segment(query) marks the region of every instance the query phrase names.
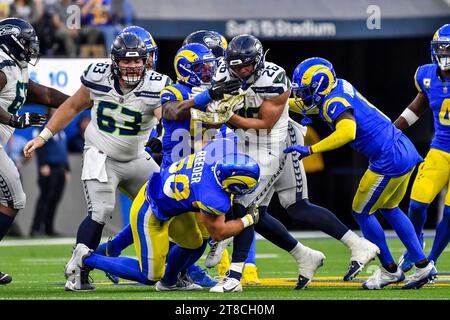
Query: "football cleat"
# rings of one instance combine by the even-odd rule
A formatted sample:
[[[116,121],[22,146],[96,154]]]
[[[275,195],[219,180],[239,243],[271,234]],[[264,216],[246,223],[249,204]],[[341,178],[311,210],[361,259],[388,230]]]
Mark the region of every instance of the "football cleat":
[[[430,261],[426,267],[422,268],[417,268],[417,266],[415,272],[413,275],[409,276],[407,282],[402,288],[403,289],[418,289],[420,288],[427,283],[428,283],[432,281],[436,278],[438,273],[434,265],[434,261]]]
[[[1,272],[0,273],[0,285],[10,284],[8,283],[12,282],[12,277],[5,273]]]
[[[162,281],[158,281],[155,286],[156,291],[195,291],[202,290],[202,287],[190,281],[183,278],[179,277],[175,285],[169,286],[165,285]]]
[[[296,285],[295,290],[305,289],[311,281],[314,275],[318,268],[322,266],[325,259],[325,255],[321,252],[307,247],[304,248],[306,252],[302,255],[301,260],[298,264],[299,272],[299,276],[298,281]]]
[[[352,255],[350,260],[350,264],[347,272],[342,279],[345,281],[349,281],[355,278],[363,269],[370,261],[374,260],[377,255],[380,251],[379,247],[367,240],[362,237],[360,242],[352,251]]]
[[[220,282],[209,290],[209,292],[216,293],[225,293],[238,292],[242,292],[243,290],[240,281],[234,278],[226,277],[224,277]]]
[[[257,268],[255,265],[249,264],[245,264],[243,271],[241,282],[243,286],[250,285],[257,285],[261,284],[261,280],[258,277]]]
[[[198,265],[195,264],[189,268],[186,274],[187,279],[196,284],[201,286],[202,287],[206,288],[210,288],[216,285],[218,282],[217,280],[208,275],[208,273]]]
[[[410,254],[409,256],[408,250],[405,250],[403,254],[400,257],[398,262],[398,266],[405,272],[407,272],[413,268],[414,267],[414,263],[411,259]],[[419,236],[419,241],[421,244],[422,245],[422,249],[425,249],[425,243],[423,240],[423,233],[420,238]]]
[[[221,261],[222,255],[227,246],[233,241],[233,237],[232,237],[219,241],[209,240],[210,248],[210,250],[207,255],[205,262],[205,266],[208,268],[211,268],[215,266]]]
[[[219,264],[217,266],[217,271],[220,278],[221,278],[225,277],[231,265],[228,251],[226,248],[223,252],[222,257]]]
[[[76,245],[76,246],[68,263],[66,264],[64,272],[67,280],[64,288],[68,291],[91,291],[96,289],[91,283],[92,282],[89,278],[89,270],[85,268],[83,263],[83,259],[91,254],[93,250],[89,249],[86,245],[80,243]]]
[[[373,275],[364,282],[362,286],[364,289],[373,290],[378,290],[390,284],[402,282],[405,278],[403,271],[399,268],[397,268],[397,272],[393,273],[388,272],[385,268],[381,267],[375,271]]]

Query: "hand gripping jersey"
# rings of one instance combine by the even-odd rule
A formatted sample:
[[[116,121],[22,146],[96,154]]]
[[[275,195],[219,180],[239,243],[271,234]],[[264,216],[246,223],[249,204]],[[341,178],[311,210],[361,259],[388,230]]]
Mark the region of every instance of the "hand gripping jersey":
[[[246,91],[245,102],[244,107],[234,112],[244,118],[257,118],[261,104],[266,99],[273,98],[289,90],[291,86],[290,80],[287,78],[285,70],[276,64],[269,62],[265,62],[261,75]],[[261,144],[268,143],[266,144],[284,141],[287,135],[289,102],[287,101],[284,110],[282,114],[268,135],[260,134],[258,136],[254,130],[247,130],[245,133],[240,130],[236,130],[236,134],[241,141],[257,142]],[[226,66],[225,61],[222,60],[213,77],[213,81],[217,82],[225,80],[229,80],[232,78]]]
[[[136,158],[145,151],[144,147],[151,129],[157,124],[157,120],[153,113],[154,109],[160,106],[159,93],[171,81],[168,76],[153,71],[147,72],[144,79],[131,91],[123,94],[117,81],[114,81],[110,63],[98,63],[90,65],[81,77],[82,84],[89,90],[93,104],[91,112],[91,121],[86,130],[85,134],[86,146],[92,145],[103,152],[109,157],[119,161],[129,161]]]
[[[232,140],[218,139],[209,143],[203,150],[189,156],[179,161],[174,163],[168,168],[152,175],[149,180],[146,192],[153,211],[158,220],[164,221],[168,220],[172,217],[188,212],[197,212],[200,210],[208,214],[215,215],[219,215],[226,214],[231,208],[232,195],[224,191],[215,180],[214,173],[214,166],[216,162],[222,158],[224,154],[220,151],[230,148],[225,150],[232,150],[232,146],[223,146],[227,141],[231,144],[235,144]]]
[[[431,148],[441,150],[450,153],[450,79],[447,79],[447,82],[442,79],[438,74],[439,70],[437,65],[433,64],[428,64],[419,67],[416,72],[415,77],[415,83],[418,91],[426,95],[428,99],[430,107],[432,111],[434,120],[435,135],[431,143]]]
[[[0,93],[0,108],[12,114],[17,114],[24,103],[27,95],[28,82],[29,78],[28,69],[26,68],[21,69],[7,54],[0,50],[0,70],[5,74],[7,81],[5,86]],[[0,124],[0,149],[9,139],[15,129],[5,124]]]
[[[423,160],[417,152],[414,146],[406,136],[392,124],[391,120],[368,101],[348,82],[342,79],[338,79],[337,87],[325,98],[323,103],[320,108],[319,114],[322,119],[327,122],[331,129],[335,131],[335,120],[344,112],[351,109],[357,125],[356,138],[350,144],[352,148],[366,156],[369,160],[369,168],[376,173],[392,176],[400,176],[411,170],[417,163]]]

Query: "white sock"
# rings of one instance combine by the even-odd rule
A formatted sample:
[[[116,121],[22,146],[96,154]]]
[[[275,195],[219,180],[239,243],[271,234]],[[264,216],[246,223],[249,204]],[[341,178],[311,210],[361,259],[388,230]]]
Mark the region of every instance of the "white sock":
[[[242,274],[245,263],[246,262],[240,262],[238,263],[232,262],[230,267],[230,271],[238,272],[238,273]]]
[[[353,231],[349,230],[344,235],[340,240],[341,242],[351,249],[357,245],[361,240],[361,238],[356,234]]]
[[[300,262],[301,258],[303,255],[306,248],[306,247],[299,242],[298,242],[296,246],[289,252],[294,258],[298,263]]]

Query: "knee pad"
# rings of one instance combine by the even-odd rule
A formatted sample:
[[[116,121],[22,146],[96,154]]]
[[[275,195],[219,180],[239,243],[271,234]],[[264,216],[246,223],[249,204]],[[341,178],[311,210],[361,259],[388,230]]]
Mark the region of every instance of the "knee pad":
[[[105,206],[93,207],[91,213],[91,218],[96,222],[102,224],[107,224],[105,223],[111,219],[112,219],[112,214],[114,210],[114,206],[109,206]]]
[[[15,209],[19,210],[25,208],[26,204],[26,194],[23,192],[21,192],[21,193],[17,195],[15,201],[14,200],[14,205],[13,209]]]

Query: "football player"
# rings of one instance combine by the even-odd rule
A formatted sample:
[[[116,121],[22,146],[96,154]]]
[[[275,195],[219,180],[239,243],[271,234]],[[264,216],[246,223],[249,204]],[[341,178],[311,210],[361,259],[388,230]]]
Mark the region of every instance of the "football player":
[[[380,248],[379,258],[382,265],[362,286],[366,289],[380,289],[390,284],[403,281],[405,277],[403,272],[394,261],[387,245],[384,232],[374,213],[378,210],[392,226],[410,253],[417,268],[415,274],[411,276],[403,287],[405,289],[417,289],[436,277],[437,273],[433,261],[429,261],[424,255],[411,223],[398,206],[404,195],[411,175],[416,165],[423,161],[411,141],[396,128],[387,117],[361,95],[350,83],[343,79],[337,79],[332,64],[327,60],[320,58],[311,58],[303,61],[296,67],[293,77],[294,86],[293,93],[309,109],[318,108],[320,117],[335,131],[326,138],[311,146],[293,146],[286,148],[285,152],[296,152],[301,159],[314,153],[330,151],[349,143],[352,148],[369,158],[369,167],[361,180],[352,204],[353,216],[360,226],[365,237]]]
[[[450,41],[450,24],[446,24],[437,30],[431,42],[431,55],[433,63],[420,66],[417,70],[414,77],[418,93],[415,98],[394,123],[399,129],[403,130],[414,124],[428,109],[432,110],[434,121],[435,134],[425,161],[421,164],[413,185],[408,215],[413,224],[420,243],[423,247],[423,229],[427,215],[427,209],[438,193],[447,185],[448,189],[445,198],[445,205],[442,219],[436,229],[435,239],[428,259],[436,262],[450,240],[450,186],[449,182],[450,170]],[[406,251],[400,259],[399,265],[405,273],[414,266],[410,252]]]
[[[149,174],[159,170],[158,165],[146,153],[144,147],[150,132],[161,116],[159,93],[171,81],[168,76],[152,71],[147,71],[148,52],[145,44],[135,33],[123,33],[114,40],[111,49],[111,62],[91,64],[81,76],[82,85],[77,92],[60,107],[38,137],[29,142],[24,149],[25,156],[30,157],[35,150],[45,144],[48,139],[66,126],[81,111],[92,106],[91,115],[92,119],[86,130],[82,176],[88,208],[88,214],[79,227],[77,234],[77,244],[81,243],[94,250],[98,246],[104,225],[111,217],[114,208],[116,188],[120,188],[132,198],[136,196]],[[82,287],[73,287],[74,270],[66,268],[65,272],[67,277],[66,290],[94,290],[88,279],[88,270],[82,270],[81,276]]]
[[[251,193],[259,182],[259,166],[254,160],[245,155],[233,153],[224,155],[216,151],[222,149],[224,141],[219,139],[209,144],[205,149],[174,163],[164,170],[153,173],[148,182],[142,187],[131,208],[130,222],[132,227],[135,250],[138,260],[125,257],[108,257],[96,254],[84,244],[78,244],[67,268],[74,270],[76,275],[80,274],[83,267],[95,268],[110,272],[124,278],[150,285],[156,283],[156,291],[191,290],[200,290],[200,286],[186,282],[178,276],[178,272],[196,261],[185,255],[184,266],[180,264],[176,270],[169,270],[177,265],[169,262],[169,237],[186,251],[192,251],[202,246],[202,233],[199,229],[195,213],[200,212],[208,232],[216,241],[233,236],[257,222],[258,209],[252,210],[242,218],[225,221],[225,214],[231,210],[233,196]],[[74,279],[74,286],[81,287],[81,282],[78,275]],[[175,281],[169,278],[170,273],[175,275]]]
[[[42,126],[46,120],[45,116],[37,113],[25,113],[19,116],[18,112],[25,102],[41,104],[49,107],[56,108],[68,98],[68,96],[54,89],[40,85],[29,79],[28,64],[36,65],[39,57],[39,42],[34,29],[28,22],[17,18],[8,18],[0,21],[0,186],[0,240],[6,235],[19,210],[25,208],[26,196],[22,187],[18,170],[3,148],[13,133],[15,129],[22,129],[32,126]],[[0,272],[0,284],[6,284],[12,282],[12,277],[5,273]]]

